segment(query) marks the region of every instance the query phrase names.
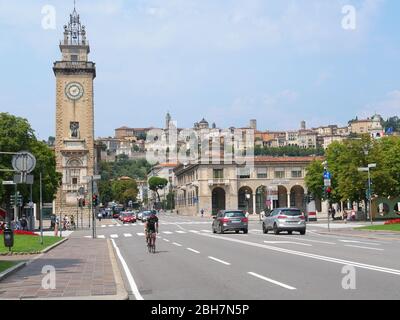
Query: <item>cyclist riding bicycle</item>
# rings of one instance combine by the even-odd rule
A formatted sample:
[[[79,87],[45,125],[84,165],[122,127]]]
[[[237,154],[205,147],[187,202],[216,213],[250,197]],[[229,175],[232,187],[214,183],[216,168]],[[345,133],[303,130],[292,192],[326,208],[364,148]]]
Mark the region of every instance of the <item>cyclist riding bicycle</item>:
[[[155,245],[156,237],[156,232],[158,235],[158,220],[159,220],[155,213],[152,213],[150,217],[146,220],[145,226],[146,242],[147,243],[150,241],[148,240],[152,240],[152,244]]]

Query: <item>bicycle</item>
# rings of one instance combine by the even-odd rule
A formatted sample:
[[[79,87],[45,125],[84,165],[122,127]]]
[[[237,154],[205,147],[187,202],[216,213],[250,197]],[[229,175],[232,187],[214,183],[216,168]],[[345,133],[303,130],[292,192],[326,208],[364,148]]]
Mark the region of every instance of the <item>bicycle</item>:
[[[149,232],[147,236],[147,242],[148,252],[151,253],[155,253],[156,251],[155,241],[156,239],[156,233],[154,232]]]

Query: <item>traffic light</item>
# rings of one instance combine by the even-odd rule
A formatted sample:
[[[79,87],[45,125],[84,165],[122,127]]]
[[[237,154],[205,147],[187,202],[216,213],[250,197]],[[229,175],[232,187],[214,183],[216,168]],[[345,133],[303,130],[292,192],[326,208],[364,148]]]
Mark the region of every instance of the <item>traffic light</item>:
[[[23,200],[22,195],[18,194],[17,201],[18,199],[17,205],[20,207],[24,206],[23,205]]]
[[[97,195],[93,195],[92,203],[93,207],[97,207],[98,205],[98,196]]]
[[[15,195],[11,195],[10,198],[10,205],[13,206],[15,205]]]

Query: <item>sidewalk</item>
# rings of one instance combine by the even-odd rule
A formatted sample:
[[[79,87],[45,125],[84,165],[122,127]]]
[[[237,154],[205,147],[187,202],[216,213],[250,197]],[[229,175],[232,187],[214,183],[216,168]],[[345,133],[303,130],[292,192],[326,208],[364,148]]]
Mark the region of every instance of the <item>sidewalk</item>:
[[[77,238],[71,238],[48,253],[39,256],[30,261],[27,266],[0,282],[0,299],[83,299],[88,300],[103,299],[112,300],[110,299],[120,300],[127,299],[127,293],[123,286],[123,281],[117,264],[112,246],[109,241],[100,239],[96,240]],[[55,281],[56,289],[42,289],[42,281],[46,274],[42,274],[42,268],[45,266],[53,266],[56,272],[55,277]]]

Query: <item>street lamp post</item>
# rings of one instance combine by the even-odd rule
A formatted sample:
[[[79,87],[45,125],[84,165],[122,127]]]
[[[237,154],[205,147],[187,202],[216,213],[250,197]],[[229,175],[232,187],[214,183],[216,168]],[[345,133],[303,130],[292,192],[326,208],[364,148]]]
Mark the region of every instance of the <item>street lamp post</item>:
[[[370,169],[374,168],[378,165],[374,164],[368,164],[368,166],[359,168],[358,169],[359,172],[368,172],[368,191],[369,209],[369,213],[371,224],[373,224],[372,213],[372,204],[371,179]]]

